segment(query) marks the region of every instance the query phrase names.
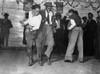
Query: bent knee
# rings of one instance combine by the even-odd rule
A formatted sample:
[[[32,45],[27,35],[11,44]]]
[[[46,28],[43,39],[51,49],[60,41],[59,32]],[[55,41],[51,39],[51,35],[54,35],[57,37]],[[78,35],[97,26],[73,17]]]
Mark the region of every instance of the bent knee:
[[[54,41],[50,42],[47,44],[50,46],[54,46]]]

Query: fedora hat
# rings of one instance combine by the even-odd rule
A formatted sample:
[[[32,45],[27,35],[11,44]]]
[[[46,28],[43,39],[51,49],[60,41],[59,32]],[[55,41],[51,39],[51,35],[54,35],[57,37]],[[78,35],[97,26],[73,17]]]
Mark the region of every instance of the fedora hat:
[[[46,2],[44,5],[44,6],[49,7],[53,7],[52,2]]]
[[[9,16],[9,14],[8,13],[4,13],[4,16]]]

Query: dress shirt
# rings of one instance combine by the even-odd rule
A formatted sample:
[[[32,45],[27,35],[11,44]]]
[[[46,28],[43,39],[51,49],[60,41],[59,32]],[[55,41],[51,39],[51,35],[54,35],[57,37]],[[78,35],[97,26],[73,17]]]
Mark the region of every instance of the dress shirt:
[[[31,11],[29,11],[29,17],[28,18],[34,17],[33,16],[33,12]]]
[[[76,25],[75,21],[72,19],[70,19],[70,24],[72,24],[68,27],[68,31],[69,30],[73,29]]]
[[[48,14],[49,14],[49,23],[47,21],[45,22],[46,25],[51,25],[52,24],[52,20],[51,20],[52,19],[53,13],[50,11],[50,12],[45,11],[46,14],[46,19],[48,17]],[[50,24],[49,24],[50,23]]]
[[[33,27],[32,30],[36,30],[39,29],[41,23],[42,17],[40,14],[36,16],[33,15],[29,16],[28,21],[27,19],[24,23],[23,21],[24,24],[28,24]]]
[[[60,27],[60,20],[57,20],[55,21],[57,25],[56,29],[59,29]]]

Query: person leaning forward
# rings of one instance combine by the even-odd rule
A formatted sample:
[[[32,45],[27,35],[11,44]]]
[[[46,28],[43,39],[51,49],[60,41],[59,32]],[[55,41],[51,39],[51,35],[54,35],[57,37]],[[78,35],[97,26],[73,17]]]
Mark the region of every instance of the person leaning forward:
[[[80,19],[79,15],[75,14],[73,9],[70,9],[68,12],[68,13],[70,16],[70,21],[68,25],[69,35],[69,41],[67,49],[65,56],[65,58],[64,62],[73,62],[73,55],[75,44],[77,43],[79,53],[78,57],[78,61],[83,62],[83,31],[81,27],[81,17]]]
[[[39,57],[40,50],[39,52],[40,49],[38,48],[41,48],[39,42],[38,44],[39,40],[38,39],[37,32],[39,29],[41,24],[42,18],[43,17],[39,14],[40,8],[40,6],[39,5],[36,5],[32,6],[32,11],[29,12],[30,14],[29,18],[25,21],[23,22],[24,21],[19,22],[24,26],[26,25],[26,29],[25,34],[27,45],[26,44],[27,48],[27,51],[29,59],[29,61],[28,65],[31,66],[33,65],[35,61],[34,61],[33,57],[32,48],[33,43],[35,43],[37,48],[37,59],[40,60]],[[39,50],[38,51],[38,49],[39,49]],[[38,40],[38,41],[37,41],[37,40]]]

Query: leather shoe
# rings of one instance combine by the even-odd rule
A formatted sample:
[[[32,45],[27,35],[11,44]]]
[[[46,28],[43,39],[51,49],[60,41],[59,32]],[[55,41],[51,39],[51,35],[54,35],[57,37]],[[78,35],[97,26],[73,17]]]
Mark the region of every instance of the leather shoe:
[[[32,66],[34,63],[33,59],[29,60],[28,66]]]
[[[42,66],[43,66],[43,62],[42,61],[38,61],[39,65]]]
[[[46,56],[48,66],[49,65],[51,65],[50,57]]]
[[[80,63],[84,63],[84,61],[79,61]]]
[[[51,65],[51,62],[49,58],[48,57],[47,64],[50,65]]]
[[[64,62],[72,63],[74,61],[68,60],[64,60]]]

